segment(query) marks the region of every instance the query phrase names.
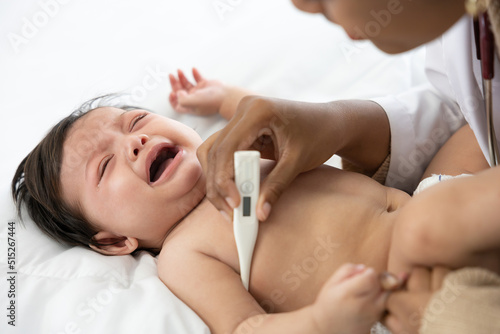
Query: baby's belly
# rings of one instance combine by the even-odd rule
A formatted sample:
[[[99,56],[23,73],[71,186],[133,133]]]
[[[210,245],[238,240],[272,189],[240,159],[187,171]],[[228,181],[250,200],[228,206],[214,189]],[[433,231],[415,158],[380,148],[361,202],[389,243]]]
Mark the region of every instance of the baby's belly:
[[[293,310],[312,303],[315,299],[324,282],[344,263],[360,263],[373,267],[378,271],[386,271],[392,230],[391,214],[386,211],[386,194],[383,187],[368,181],[363,192],[358,193],[357,189],[343,188],[349,184],[328,185],[328,173],[324,174],[304,176],[295,182],[275,206],[268,221],[261,223],[253,261],[250,283],[250,291],[268,312],[280,312]]]

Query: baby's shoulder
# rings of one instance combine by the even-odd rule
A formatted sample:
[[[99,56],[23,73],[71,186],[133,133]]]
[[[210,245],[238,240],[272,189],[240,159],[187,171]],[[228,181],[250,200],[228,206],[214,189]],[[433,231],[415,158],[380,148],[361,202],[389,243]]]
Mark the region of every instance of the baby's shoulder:
[[[182,284],[183,276],[189,276],[201,255],[205,254],[203,246],[199,241],[196,233],[192,233],[193,230],[189,227],[180,225],[172,233],[168,235],[163,244],[160,252],[157,257],[157,264],[158,276],[166,285],[170,287]]]
[[[232,225],[223,218],[218,211],[214,209],[209,211],[201,210],[192,214],[175,228],[167,237],[158,256],[158,263],[159,273],[165,268],[192,265],[189,261],[203,257],[208,257],[233,266],[234,259],[227,254],[231,254],[234,247],[234,239],[232,229]]]
[[[159,270],[165,265],[171,264],[175,259],[180,257],[187,252],[195,251],[195,249],[190,241],[188,230],[185,229],[184,226],[178,226],[169,234],[163,243],[160,252],[157,257]]]

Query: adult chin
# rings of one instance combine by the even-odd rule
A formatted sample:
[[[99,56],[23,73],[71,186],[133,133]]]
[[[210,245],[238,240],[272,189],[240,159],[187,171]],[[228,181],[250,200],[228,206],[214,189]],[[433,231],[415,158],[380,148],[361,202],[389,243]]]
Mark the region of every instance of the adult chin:
[[[409,43],[406,41],[397,42],[393,41],[388,42],[388,41],[374,39],[370,41],[380,50],[388,54],[397,54],[412,50],[413,49],[418,47],[424,44],[424,42],[420,43]]]

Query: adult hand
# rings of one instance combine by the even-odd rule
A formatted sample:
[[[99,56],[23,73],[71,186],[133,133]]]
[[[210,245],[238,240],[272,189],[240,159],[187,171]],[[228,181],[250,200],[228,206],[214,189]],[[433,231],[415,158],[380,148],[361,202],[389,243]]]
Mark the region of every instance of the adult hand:
[[[441,288],[444,278],[451,271],[443,267],[435,267],[432,269],[418,267],[412,270],[407,283],[406,289],[392,293],[389,297],[387,303],[387,308],[389,312],[383,323],[395,334],[418,334],[420,328],[422,323],[422,318],[426,307],[434,293]]]
[[[240,199],[234,180],[234,165],[233,156],[235,151],[251,149],[260,151],[263,158],[277,160],[277,165],[263,181],[257,207],[258,220],[264,221],[269,215],[271,208],[288,184],[300,173],[313,169],[328,160],[342,145],[342,130],[344,129],[335,112],[328,104],[303,103],[255,96],[247,96],[240,102],[237,112],[226,127],[206,140],[198,150],[198,156],[207,178],[207,197],[219,209],[231,217],[233,210],[239,203]]]

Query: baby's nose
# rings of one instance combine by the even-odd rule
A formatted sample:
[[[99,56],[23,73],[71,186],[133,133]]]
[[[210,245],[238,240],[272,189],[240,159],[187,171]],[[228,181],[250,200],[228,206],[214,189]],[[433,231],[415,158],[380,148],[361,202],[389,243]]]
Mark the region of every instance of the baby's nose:
[[[134,162],[137,158],[139,154],[144,148],[145,144],[149,141],[149,137],[144,134],[140,134],[142,135],[134,135],[129,137],[129,144],[128,153],[129,159]]]

